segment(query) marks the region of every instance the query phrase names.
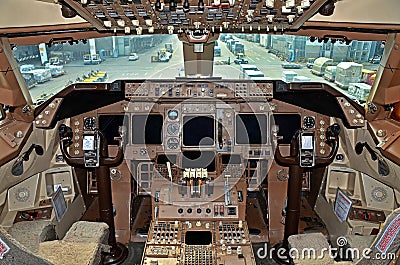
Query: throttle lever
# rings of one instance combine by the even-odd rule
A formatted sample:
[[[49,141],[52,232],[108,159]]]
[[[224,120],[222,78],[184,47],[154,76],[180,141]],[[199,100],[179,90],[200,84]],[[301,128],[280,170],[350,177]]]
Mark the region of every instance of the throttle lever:
[[[355,151],[357,155],[360,155],[363,151],[364,146],[370,154],[373,161],[376,161],[378,158],[376,154],[372,148],[367,144],[369,143],[363,142],[365,143],[358,142],[355,147]]]
[[[222,121],[220,118],[218,121],[218,138],[219,148],[222,149],[223,145],[222,129]]]

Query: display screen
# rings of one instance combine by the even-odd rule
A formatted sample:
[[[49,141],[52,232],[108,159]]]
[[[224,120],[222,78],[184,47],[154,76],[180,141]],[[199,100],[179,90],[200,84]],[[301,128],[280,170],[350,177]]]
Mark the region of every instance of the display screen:
[[[301,148],[304,149],[313,149],[313,136],[311,135],[302,135],[301,138]]]
[[[65,200],[64,195],[62,191],[61,187],[58,187],[57,191],[53,194],[51,200],[57,221],[60,222],[64,215],[65,215],[67,208],[67,206]]]
[[[121,126],[124,126],[124,119],[126,119],[129,117],[122,115],[100,115],[98,121],[99,119],[99,130],[102,131],[106,138],[108,144],[111,145],[117,145],[120,143],[114,139],[121,136],[119,130]],[[125,125],[126,127],[128,123],[126,120]],[[125,143],[127,139],[123,139]]]
[[[275,114],[271,117],[273,117],[270,121],[271,125],[271,129],[273,125],[274,125],[278,126],[279,130],[278,132],[278,136],[282,136],[282,139],[278,141],[281,144],[290,144],[293,137],[296,133],[301,127],[301,119],[300,115],[296,114]]]
[[[212,233],[209,231],[187,231],[185,235],[185,244],[190,245],[207,245],[212,244]]]
[[[162,138],[163,116],[161,115],[133,115],[132,118],[132,144],[162,144]]]
[[[266,115],[262,114],[238,114],[236,117],[236,144],[266,144],[267,140],[267,119]]]
[[[85,135],[83,138],[83,145],[82,149],[85,151],[91,151],[95,150],[95,136],[93,135]]]
[[[212,116],[184,116],[183,119],[184,124],[183,127],[183,145],[188,146],[214,146],[214,120]]]

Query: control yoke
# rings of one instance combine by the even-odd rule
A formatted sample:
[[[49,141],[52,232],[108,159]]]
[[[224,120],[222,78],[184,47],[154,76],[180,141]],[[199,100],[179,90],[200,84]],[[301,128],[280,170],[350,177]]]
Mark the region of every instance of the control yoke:
[[[114,215],[112,201],[110,171],[110,167],[115,167],[122,163],[123,159],[123,153],[122,138],[120,138],[117,155],[113,158],[108,156],[108,146],[107,141],[103,133],[97,129],[90,131],[84,131],[82,141],[83,157],[71,157],[68,152],[67,148],[72,144],[73,133],[71,128],[63,124],[59,126],[60,145],[61,151],[67,164],[74,167],[83,167],[88,169],[93,168],[96,176],[99,198],[99,212],[101,221],[107,223],[110,232],[108,242],[111,247],[110,253],[103,256],[103,264],[121,264],[128,257],[128,252],[125,246],[116,241],[114,221]]]
[[[290,236],[298,233],[298,228],[300,216],[301,191],[302,187],[303,170],[307,168],[324,167],[332,163],[338,150],[340,127],[338,124],[333,124],[326,130],[326,143],[331,146],[330,154],[326,157],[322,157],[316,156],[315,145],[315,137],[314,132],[310,131],[299,130],[292,139],[290,147],[290,155],[286,157],[282,156],[278,145],[275,152],[275,159],[279,165],[289,167],[289,177],[287,191],[287,200],[285,226],[283,241],[274,247],[273,258],[280,264],[290,264],[289,259],[283,259],[282,256],[277,254],[282,248],[285,252],[289,251],[288,239]]]
[[[330,154],[326,157],[322,157],[316,156],[314,165],[311,167],[323,167],[328,165],[332,163],[338,150],[339,145],[339,141],[338,137],[340,133],[340,127],[338,124],[334,124],[329,126],[326,132],[326,143],[331,146],[331,150]],[[300,165],[301,155],[300,156],[301,145],[298,139],[302,132],[298,131],[294,137],[291,144],[291,152],[290,156],[284,157],[281,153],[279,147],[279,143],[275,151],[275,159],[279,165],[284,166],[296,165]]]
[[[83,147],[85,154],[88,151],[99,151],[98,166],[104,166],[113,167],[117,166],[122,163],[123,155],[122,138],[119,145],[117,154],[115,158],[108,157],[108,145],[105,137],[101,131],[96,130],[90,134],[93,135],[84,135],[84,143],[93,139],[93,143],[92,148],[87,148]],[[71,157],[68,152],[67,148],[72,144],[72,138],[73,136],[72,129],[64,124],[59,126],[60,145],[61,151],[67,163],[72,166],[79,167],[85,166],[86,167],[97,167],[95,166],[86,166],[88,165],[86,157]],[[86,149],[95,149],[93,150],[85,150]],[[93,136],[93,138],[90,137]]]

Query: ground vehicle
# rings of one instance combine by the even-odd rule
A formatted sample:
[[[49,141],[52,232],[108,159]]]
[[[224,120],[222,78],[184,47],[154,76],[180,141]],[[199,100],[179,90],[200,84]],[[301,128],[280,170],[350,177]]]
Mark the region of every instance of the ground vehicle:
[[[287,69],[299,69],[301,68],[301,64],[296,63],[292,63],[286,62],[287,63],[283,63],[281,64],[282,68]]]
[[[34,79],[34,74],[32,73],[24,72],[26,73],[22,73],[22,77],[24,78],[26,85],[28,89],[35,87],[37,84],[37,82],[35,78]]]
[[[245,54],[244,45],[245,44],[239,43],[238,42],[234,44],[233,53],[236,55],[240,54],[238,53]]]
[[[234,46],[237,41],[238,43],[238,41],[233,39],[229,39],[227,42],[227,46],[230,51],[233,52]]]
[[[323,76],[324,73],[327,66],[331,66],[333,64],[333,60],[329,58],[321,57],[320,57],[315,60],[311,70],[312,73],[319,76]]]
[[[174,49],[173,51],[173,44],[171,43],[165,43],[165,45],[164,45],[167,52],[172,53],[173,53]]]
[[[327,66],[323,76],[325,79],[331,82],[334,82],[335,81],[336,71],[336,66]]]
[[[51,73],[52,72],[48,69],[38,69],[33,65],[21,65],[20,68],[21,73],[24,73],[33,74],[34,77],[37,83],[43,83],[50,80],[52,76]]]
[[[382,58],[380,57],[375,57],[373,58],[372,58],[368,61],[371,63],[376,64],[380,63],[380,62]]]
[[[49,64],[52,65],[58,65],[62,64],[59,58],[60,57],[53,57],[49,58]]]
[[[245,79],[256,79],[260,77],[264,77],[265,75],[261,71],[257,70],[245,70],[244,77],[245,75]]]
[[[66,64],[70,62],[74,59],[73,52],[71,51],[55,51],[53,50],[49,52],[49,58],[57,57],[60,64]]]
[[[66,73],[63,66],[62,65],[46,64],[45,67],[45,69],[50,69],[51,75],[52,77],[56,77],[62,75],[64,75]]]
[[[362,72],[361,81],[367,84],[372,85],[374,83],[376,76],[376,71],[369,70],[365,69],[362,69]]]
[[[316,58],[308,58],[307,60],[306,67],[310,69],[313,68],[314,62]]]
[[[172,53],[168,52],[165,48],[161,48],[157,53],[157,56],[152,56],[151,58],[151,62],[169,62],[172,56]]]
[[[214,56],[218,57],[221,56],[221,47],[217,46],[215,47],[214,48]]]
[[[83,57],[83,61],[85,65],[90,64],[97,65],[95,64],[100,64],[102,61],[99,54],[85,54]]]
[[[139,59],[138,55],[136,54],[138,53],[131,53],[128,58],[129,61],[135,61]]]
[[[243,53],[238,53],[236,58],[234,59],[234,63],[237,64],[248,64],[248,61]]]

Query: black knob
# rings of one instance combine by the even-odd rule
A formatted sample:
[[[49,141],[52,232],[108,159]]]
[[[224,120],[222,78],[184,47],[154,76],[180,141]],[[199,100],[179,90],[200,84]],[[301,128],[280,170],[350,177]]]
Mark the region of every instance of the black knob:
[[[187,0],[185,0],[183,4],[183,8],[185,12],[188,12],[190,7],[189,1]]]
[[[198,214],[201,214],[202,210],[201,208],[198,208],[197,211]]]
[[[206,211],[207,214],[210,214],[211,213],[211,209],[209,208],[207,208]]]
[[[339,125],[335,123],[335,124],[332,125],[328,127],[327,131],[326,133],[328,137],[332,136],[335,137],[339,136],[340,132],[341,129]]]
[[[175,11],[176,10],[176,6],[177,6],[175,2],[176,1],[171,0],[169,6],[169,10],[171,11]]]
[[[155,4],[155,8],[159,11],[163,10],[162,9],[162,5],[160,0],[157,0]]]
[[[335,8],[335,4],[332,0],[327,2],[319,9],[319,13],[324,16],[331,16],[334,12]]]
[[[58,129],[59,134],[60,138],[68,138],[72,139],[73,134],[72,129],[64,124],[61,124]]]
[[[198,9],[201,11],[205,10],[204,9],[204,1],[203,0],[199,0],[198,5]]]
[[[179,214],[182,214],[183,213],[183,209],[181,208],[179,208],[178,211]]]
[[[190,208],[188,208],[187,211],[187,213],[191,214],[192,213],[192,209]]]

